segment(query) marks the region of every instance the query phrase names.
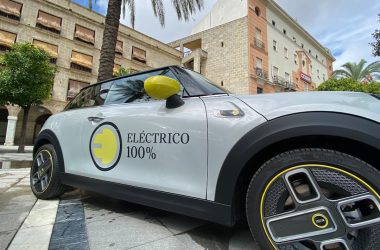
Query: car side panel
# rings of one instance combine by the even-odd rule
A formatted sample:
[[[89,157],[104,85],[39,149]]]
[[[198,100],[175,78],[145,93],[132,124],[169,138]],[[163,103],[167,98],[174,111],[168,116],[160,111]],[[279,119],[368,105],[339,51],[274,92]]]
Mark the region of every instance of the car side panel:
[[[205,107],[202,101],[197,98],[187,98],[184,105],[175,109],[166,109],[166,101],[151,101],[147,102],[106,105],[97,110],[90,111],[83,118],[84,122],[81,147],[82,157],[86,158],[83,165],[72,164],[67,169],[69,173],[111,182],[193,197],[206,199],[207,173],[207,123]],[[122,142],[120,159],[116,166],[104,172],[97,168],[91,156],[89,147],[93,133],[96,129],[104,123],[111,123],[118,127]],[[161,140],[159,136],[156,141],[152,135],[183,135],[186,140],[179,142]],[[88,122],[87,116],[101,116],[105,119],[98,123]],[[146,149],[143,157],[133,156],[133,149]],[[145,137],[149,134],[149,142]]]
[[[215,193],[217,186],[218,177],[223,163],[231,149],[244,135],[254,128],[266,122],[266,119],[257,113],[241,101],[234,97],[228,96],[216,96],[214,97],[202,97],[206,107],[208,123],[208,176],[207,199],[213,201],[215,198]],[[239,108],[244,113],[244,117],[224,117],[220,115],[220,111],[233,110]]]
[[[84,157],[82,153],[83,151],[81,143],[81,137],[83,130],[83,124],[86,120],[88,116],[89,112],[96,112],[96,110],[99,110],[99,107],[90,107],[92,108],[77,109],[63,112],[56,114],[48,119],[41,130],[41,134],[45,130],[49,130],[53,132],[58,140],[61,147],[63,157],[65,161],[65,171],[71,172],[73,165],[74,164],[70,164],[74,158],[75,160],[75,166],[83,166],[86,162]]]

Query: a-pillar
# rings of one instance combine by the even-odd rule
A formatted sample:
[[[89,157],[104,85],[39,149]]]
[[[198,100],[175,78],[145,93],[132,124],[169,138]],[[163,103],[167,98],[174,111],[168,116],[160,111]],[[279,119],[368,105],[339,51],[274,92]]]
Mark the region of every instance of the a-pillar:
[[[7,106],[8,112],[9,113],[7,127],[6,136],[4,145],[7,146],[12,146],[14,145],[14,141],[16,130],[17,121],[18,117],[18,113],[20,112],[21,108],[17,106]]]

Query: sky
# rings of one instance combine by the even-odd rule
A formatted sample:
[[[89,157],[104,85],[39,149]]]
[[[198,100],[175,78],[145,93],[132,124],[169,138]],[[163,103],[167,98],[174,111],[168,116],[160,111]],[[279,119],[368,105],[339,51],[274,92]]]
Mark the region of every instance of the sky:
[[[278,4],[324,46],[330,49],[336,59],[334,66],[335,70],[347,62],[359,62],[362,58],[370,62],[372,62],[380,59],[372,56],[372,49],[369,44],[373,39],[371,35],[376,29],[380,29],[380,25],[377,14],[380,13],[380,1],[376,0],[320,0],[316,1],[308,0],[275,0]],[[161,27],[151,8],[150,0],[136,0],[136,22],[135,29],[145,34],[155,38],[163,42],[169,42],[190,35],[192,28],[208,14],[217,0],[204,0],[204,9],[193,16],[189,22],[178,21],[176,14],[170,0],[164,0],[166,13],[166,24],[164,28]],[[94,4],[94,10],[102,14],[106,13],[108,0],[97,0]],[[130,26],[128,10],[125,19],[121,18],[122,23]],[[88,5],[88,0],[75,0],[73,1],[83,5]]]

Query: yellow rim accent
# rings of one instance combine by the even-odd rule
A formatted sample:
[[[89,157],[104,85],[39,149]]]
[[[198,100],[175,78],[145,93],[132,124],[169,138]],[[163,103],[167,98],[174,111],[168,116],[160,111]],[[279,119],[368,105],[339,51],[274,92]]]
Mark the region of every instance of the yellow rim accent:
[[[358,177],[344,170],[334,167],[326,165],[320,164],[306,164],[302,165],[296,166],[285,170],[276,175],[266,186],[262,195],[260,203],[260,214],[262,225],[264,229],[265,234],[273,247],[277,250],[278,249],[274,242],[272,240],[269,235],[266,227],[265,226],[263,212],[263,206],[264,200],[266,193],[273,182],[279,178],[282,175],[288,172],[299,168],[316,167],[326,168],[341,172],[359,181],[360,182],[369,189],[372,193],[376,195],[379,200],[380,200],[380,195],[368,184],[365,181]]]
[[[38,193],[43,193],[50,185],[53,171],[54,165],[53,158],[51,154],[48,150],[43,150],[39,151],[36,155],[38,156],[41,152],[45,152],[44,151],[48,153],[52,164],[50,176],[50,180],[46,188],[40,192],[39,192],[35,190]],[[33,162],[33,165],[37,159],[36,157]]]
[[[315,226],[321,229],[327,228],[329,224],[329,222],[328,218],[324,215],[320,213],[317,213],[313,215],[312,218],[312,222],[314,225]],[[316,216],[317,217],[321,217],[325,220],[325,224],[322,226],[318,225],[315,221]]]

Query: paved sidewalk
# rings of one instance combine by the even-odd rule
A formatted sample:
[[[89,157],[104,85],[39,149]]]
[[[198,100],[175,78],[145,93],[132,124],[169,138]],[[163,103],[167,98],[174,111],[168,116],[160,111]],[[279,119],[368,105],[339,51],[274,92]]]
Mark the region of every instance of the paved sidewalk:
[[[23,169],[21,170],[0,170],[0,249],[6,249],[20,228],[36,201],[36,199],[30,190],[29,183],[29,169]]]
[[[247,227],[240,227],[230,228],[200,220],[126,202],[79,190],[75,190],[64,195],[58,200],[52,200],[46,201],[38,200],[32,195],[29,185],[29,169],[13,170],[0,170],[0,250],[7,249],[16,250],[27,249],[31,250],[64,249],[131,249],[141,250],[162,249],[197,249],[260,250],[253,240]]]
[[[0,153],[0,160],[1,162],[12,161],[32,161],[32,153]]]

